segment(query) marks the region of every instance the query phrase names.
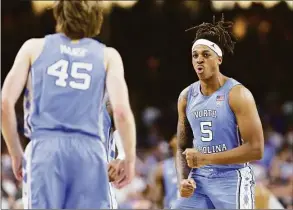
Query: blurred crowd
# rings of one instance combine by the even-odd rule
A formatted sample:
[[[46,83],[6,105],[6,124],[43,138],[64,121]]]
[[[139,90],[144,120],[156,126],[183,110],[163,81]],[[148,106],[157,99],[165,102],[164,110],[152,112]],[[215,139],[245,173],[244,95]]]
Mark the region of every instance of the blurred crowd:
[[[116,190],[116,196],[120,208],[145,209],[157,208],[160,204],[151,195],[155,190],[152,183],[154,179],[156,166],[162,161],[172,156],[172,152],[169,143],[171,136],[176,133],[176,117],[173,116],[175,111],[171,110],[163,115],[163,111],[155,107],[148,107],[142,114],[142,118],[145,126],[147,142],[143,146],[139,146],[137,152],[137,157],[136,174],[135,178],[131,184],[120,190]],[[293,124],[291,120],[288,124],[285,121],[293,117],[293,103],[285,104],[279,108],[281,109],[278,115],[268,115],[270,114],[261,115],[265,139],[265,147],[263,159],[252,163],[256,179],[257,184],[262,184],[273,193],[285,208],[292,209],[293,207]],[[7,208],[18,209],[22,206],[21,197],[21,183],[17,182],[13,175],[11,167],[11,161],[9,156],[4,149],[2,152],[2,168],[1,175],[2,183],[1,187],[2,203],[2,209]],[[25,145],[27,143],[27,139],[22,138]],[[284,133],[277,130],[284,129]],[[291,109],[290,113],[285,109]],[[287,124],[286,128],[282,127]]]
[[[293,115],[292,79],[293,23],[292,12],[285,3],[280,3],[270,9],[265,8],[260,4],[254,4],[248,9],[243,9],[237,6],[233,9],[219,12],[212,9],[210,1],[190,1],[189,6],[183,1],[167,0],[161,5],[152,0],[138,2],[130,9],[115,7],[106,18],[102,33],[99,39],[108,45],[115,47],[121,54],[124,61],[125,73],[130,92],[130,98],[136,119],[138,131],[138,142],[136,176],[132,183],[124,189],[117,191],[117,199],[120,206],[124,208],[143,209],[154,208],[158,206],[149,195],[152,190],[150,183],[154,175],[154,167],[161,161],[171,156],[170,147],[168,143],[170,136],[176,132],[177,110],[176,106],[179,93],[186,86],[197,80],[191,64],[190,47],[194,37],[183,30],[203,22],[211,22],[214,13],[219,20],[221,12],[225,12],[225,19],[235,21],[234,32],[238,34],[239,40],[233,57],[227,55],[221,68],[223,73],[238,80],[251,90],[255,98],[262,121],[265,138],[265,152],[262,160],[252,163],[257,180],[271,191],[285,207],[289,209],[293,207]],[[41,37],[48,33],[54,33],[54,20],[50,10],[41,16],[35,17],[27,0],[16,3],[8,1],[3,5],[2,12],[2,44],[2,83],[13,62],[15,56],[19,48],[26,39],[33,37]],[[20,209],[22,205],[21,198],[21,184],[15,180],[11,168],[11,161],[2,140],[1,155],[1,186],[2,208]],[[18,116],[19,132],[23,131],[22,106],[21,99],[16,108]],[[23,146],[29,141],[21,135]]]

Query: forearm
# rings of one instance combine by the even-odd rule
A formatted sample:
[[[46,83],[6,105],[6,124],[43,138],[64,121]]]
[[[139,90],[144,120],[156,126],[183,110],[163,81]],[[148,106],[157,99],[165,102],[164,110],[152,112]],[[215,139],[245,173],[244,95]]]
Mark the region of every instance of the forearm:
[[[183,154],[183,150],[179,148],[178,148],[176,156],[176,162],[175,160],[176,166],[176,170],[178,182],[179,184],[183,179],[187,179],[190,171],[190,169],[187,164],[187,162]]]
[[[180,94],[178,101],[178,114],[177,135],[177,143],[176,162],[175,160],[176,166],[176,170],[178,182],[178,186],[180,184],[183,179],[187,179],[190,171],[190,169],[188,166],[187,161],[185,155],[183,155],[184,150],[189,147],[192,147],[192,130],[189,123],[186,115],[187,97],[188,92],[189,88],[185,88]]]
[[[2,109],[1,113],[2,117],[2,132],[8,151],[11,156],[14,156],[19,155],[23,153],[23,150],[20,142],[19,137],[17,130],[17,123],[15,111],[14,107],[9,105],[10,104],[2,103]]]
[[[257,160],[261,159],[262,155],[262,152],[260,148],[255,146],[250,146],[252,145],[248,143],[244,143],[244,144],[236,148],[224,152],[218,153],[209,154],[205,156],[207,164],[239,164]]]
[[[134,118],[133,114],[131,110],[127,110],[129,111],[119,112],[121,113],[117,112],[114,111],[114,118],[116,127],[121,137],[123,147],[125,154],[125,159],[135,159],[136,153],[135,155],[136,143],[136,131]]]

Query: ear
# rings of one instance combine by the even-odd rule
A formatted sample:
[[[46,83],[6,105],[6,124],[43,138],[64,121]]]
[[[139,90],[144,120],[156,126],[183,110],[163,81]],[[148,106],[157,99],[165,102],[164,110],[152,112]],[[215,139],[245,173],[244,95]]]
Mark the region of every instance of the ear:
[[[221,58],[223,57],[218,57],[218,65],[221,65],[223,59]]]

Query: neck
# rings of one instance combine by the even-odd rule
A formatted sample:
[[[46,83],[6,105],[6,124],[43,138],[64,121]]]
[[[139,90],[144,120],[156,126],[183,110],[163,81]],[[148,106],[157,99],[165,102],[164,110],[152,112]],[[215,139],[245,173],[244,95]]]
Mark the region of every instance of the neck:
[[[79,39],[73,39],[67,36],[64,32],[60,31],[55,31],[60,34],[61,34],[69,39],[71,39],[69,40],[73,43],[77,43],[81,40]]]
[[[205,95],[208,96],[212,94],[216,91],[221,87],[224,85],[224,84],[228,79],[229,78],[225,76],[220,73],[206,80],[200,80],[200,90],[204,96]]]

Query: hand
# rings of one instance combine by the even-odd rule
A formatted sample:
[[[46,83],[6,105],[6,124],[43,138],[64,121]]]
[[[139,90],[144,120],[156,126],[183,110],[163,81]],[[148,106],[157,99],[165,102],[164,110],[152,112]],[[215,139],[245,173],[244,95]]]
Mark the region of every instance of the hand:
[[[191,178],[189,179],[183,179],[180,184],[180,190],[179,188],[180,194],[180,196],[183,197],[187,198],[193,195],[194,191],[196,187],[196,185],[195,181]]]
[[[12,156],[11,155],[12,165],[12,169],[16,179],[19,181],[21,181],[23,177],[22,174],[22,162],[23,158],[22,154],[18,154],[20,155]]]
[[[108,165],[108,171],[109,181],[112,182],[116,179],[117,175],[118,168],[119,164],[124,160],[116,159],[111,161],[110,162]]]
[[[114,182],[114,186],[119,189],[127,185],[131,182],[134,177],[135,173],[135,160],[122,160],[118,165],[117,169],[117,174],[116,178]]]
[[[207,164],[204,157],[206,156],[206,155],[199,152],[194,148],[188,148],[181,154],[186,155],[186,157],[187,163],[190,168],[198,168],[203,166]]]

